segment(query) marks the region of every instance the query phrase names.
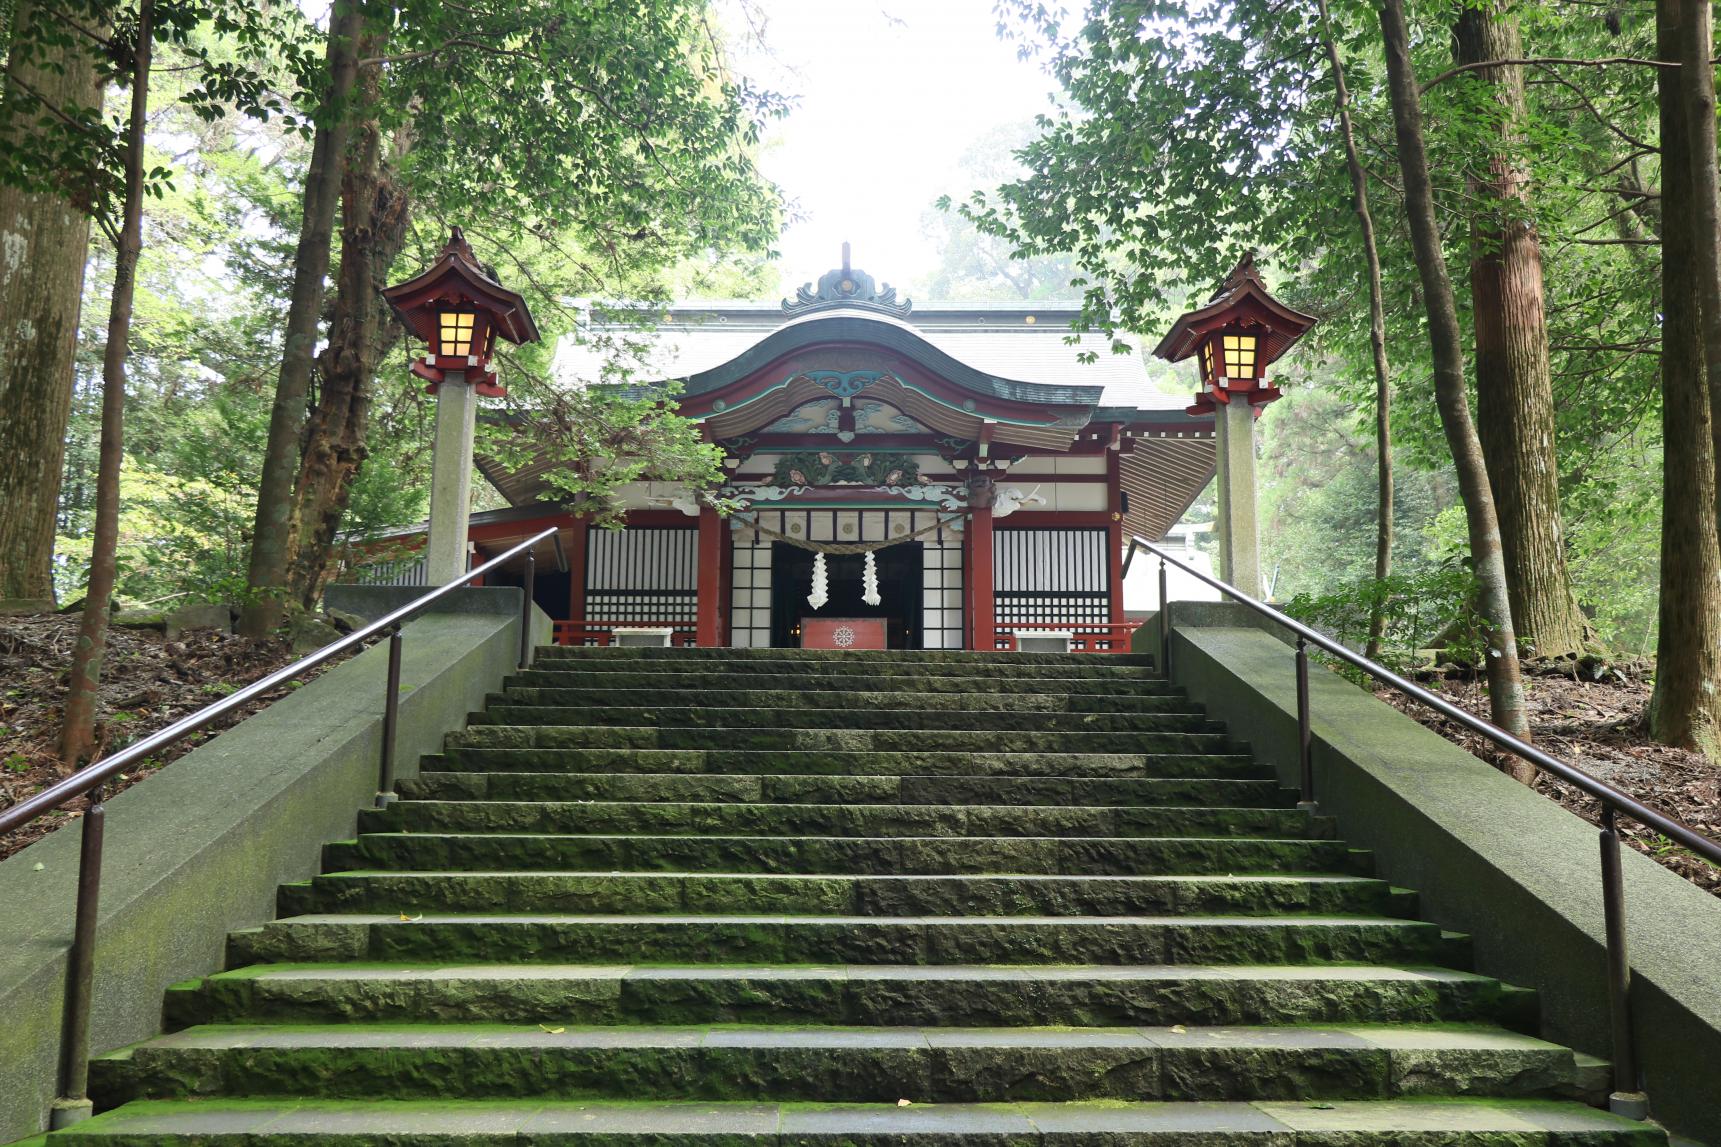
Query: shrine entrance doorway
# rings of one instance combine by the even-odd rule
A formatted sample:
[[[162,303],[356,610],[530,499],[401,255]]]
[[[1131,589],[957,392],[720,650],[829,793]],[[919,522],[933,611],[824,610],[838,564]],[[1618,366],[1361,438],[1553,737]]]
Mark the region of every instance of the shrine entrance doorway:
[[[922,649],[921,620],[924,553],[922,542],[903,542],[875,551],[880,601],[878,606],[867,605],[863,599],[864,554],[827,554],[828,600],[816,610],[807,601],[812,589],[814,552],[779,541],[772,545],[771,616],[771,644],[775,647],[800,647],[802,619],[812,617],[849,618],[883,618],[886,623],[889,649]]]

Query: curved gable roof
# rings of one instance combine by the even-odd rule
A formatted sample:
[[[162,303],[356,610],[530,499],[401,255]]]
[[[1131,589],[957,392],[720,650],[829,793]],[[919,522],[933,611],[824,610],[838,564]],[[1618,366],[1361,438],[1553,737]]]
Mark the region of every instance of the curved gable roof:
[[[787,322],[726,363],[692,374],[684,380],[684,401],[732,386],[787,356],[824,345],[872,345],[899,354],[957,388],[983,398],[1042,406],[1081,407],[1089,411],[1101,401],[1103,386],[1062,386],[1013,380],[984,372],[959,360],[926,339],[910,325],[882,315],[840,309],[813,314]]]

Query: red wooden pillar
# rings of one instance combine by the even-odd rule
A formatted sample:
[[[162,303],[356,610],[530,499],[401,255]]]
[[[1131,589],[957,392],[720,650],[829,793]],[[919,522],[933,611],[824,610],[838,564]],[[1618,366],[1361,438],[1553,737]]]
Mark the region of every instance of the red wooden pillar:
[[[718,645],[729,646],[733,644],[732,626],[734,591],[733,561],[734,557],[733,534],[725,522],[725,528],[720,531],[721,577],[719,587],[719,622]]]
[[[993,562],[993,517],[989,486],[980,497],[971,497],[971,512],[965,536],[967,551],[965,590],[970,649],[990,652],[996,648],[995,606]],[[977,504],[983,497],[984,505]]]
[[[1108,530],[1109,564],[1109,620],[1115,624],[1124,621],[1124,591],[1122,581],[1122,561],[1124,529],[1122,519],[1121,450],[1113,449],[1108,452],[1107,474],[1108,506],[1110,521]]]
[[[721,518],[713,508],[701,506],[698,522],[697,616],[695,642],[699,647],[715,647],[721,644],[722,548],[723,532]]]
[[[575,622],[586,621],[586,590],[588,550],[588,523],[584,514],[575,513],[572,517],[569,542],[566,548],[570,585],[569,593],[568,620]],[[584,644],[584,632],[576,629],[572,644]]]

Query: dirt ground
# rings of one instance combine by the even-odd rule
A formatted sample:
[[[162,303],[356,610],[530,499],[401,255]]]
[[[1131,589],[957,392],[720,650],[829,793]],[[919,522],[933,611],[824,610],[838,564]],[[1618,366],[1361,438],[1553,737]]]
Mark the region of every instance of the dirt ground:
[[[208,630],[191,631],[170,642],[155,630],[114,627],[99,691],[98,742],[103,752],[114,751],[295,660],[284,640],[259,641]],[[0,807],[8,807],[67,775],[57,759],[57,748],[67,675],[80,618],[74,613],[0,618]],[[134,783],[327,669],[327,663],[286,687],[260,698],[146,761],[143,768],[123,776],[109,795]],[[0,839],[0,858],[4,858],[82,813],[85,802],[81,798]]]
[[[1648,667],[1612,667],[1601,671],[1601,680],[1586,680],[1590,673],[1526,676],[1531,725],[1536,744],[1546,752],[1600,778],[1646,804],[1721,840],[1721,768],[1696,754],[1655,744],[1645,738],[1642,721],[1653,686]],[[1619,820],[1621,832],[1632,846],[1717,896],[1721,896],[1721,869],[1626,818]],[[1496,760],[1500,755],[1478,737],[1431,713],[1382,691],[1380,697],[1485,759]],[[1537,779],[1536,788],[1596,824],[1599,804],[1584,793],[1544,776]],[[1479,682],[1448,679],[1422,683],[1438,689],[1472,712],[1486,717],[1487,703]]]

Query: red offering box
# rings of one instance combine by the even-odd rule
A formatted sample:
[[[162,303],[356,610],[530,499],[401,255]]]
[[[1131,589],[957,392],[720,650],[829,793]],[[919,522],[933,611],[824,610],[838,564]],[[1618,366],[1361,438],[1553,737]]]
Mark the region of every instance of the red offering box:
[[[803,648],[816,649],[882,650],[887,648],[887,633],[886,620],[882,618],[845,619],[841,618],[803,618],[802,624],[801,644]]]

